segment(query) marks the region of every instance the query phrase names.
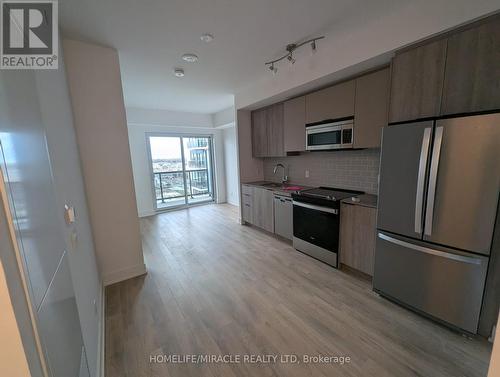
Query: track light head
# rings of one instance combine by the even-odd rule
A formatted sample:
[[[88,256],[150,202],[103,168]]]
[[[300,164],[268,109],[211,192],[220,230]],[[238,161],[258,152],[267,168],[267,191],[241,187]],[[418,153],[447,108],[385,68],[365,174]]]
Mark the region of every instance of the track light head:
[[[265,65],[269,67],[270,71],[276,74],[277,70],[275,64],[281,61],[286,59],[292,66],[296,61],[293,55],[294,51],[307,44],[310,44],[311,48],[311,54],[315,53],[317,49],[317,41],[325,38],[325,36],[321,36],[314,38],[298,43],[294,43],[286,45],[285,50],[286,48],[286,53],[280,57],[276,59],[266,62]]]

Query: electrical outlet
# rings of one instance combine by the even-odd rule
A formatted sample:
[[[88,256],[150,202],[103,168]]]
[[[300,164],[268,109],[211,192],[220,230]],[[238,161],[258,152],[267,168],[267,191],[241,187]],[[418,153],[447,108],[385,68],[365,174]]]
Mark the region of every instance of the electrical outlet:
[[[309,170],[305,170],[305,178],[309,178]]]
[[[97,303],[95,299],[94,298],[93,303],[95,314],[96,316],[98,313]]]

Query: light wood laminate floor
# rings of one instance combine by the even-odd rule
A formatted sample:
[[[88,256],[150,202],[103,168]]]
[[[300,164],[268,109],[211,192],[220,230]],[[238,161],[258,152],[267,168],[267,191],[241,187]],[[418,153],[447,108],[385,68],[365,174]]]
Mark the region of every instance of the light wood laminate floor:
[[[106,377],[218,376],[451,376],[486,376],[491,347],[485,340],[468,339],[390,302],[373,293],[369,283],[346,273],[335,269],[294,250],[290,245],[258,230],[237,224],[237,208],[229,205],[207,205],[142,219],[141,228],[148,275],[109,286],[106,290]],[[351,361],[343,365],[310,363],[203,363],[150,363],[150,355],[182,355],[186,354],[207,355],[272,355],[294,354],[302,360],[302,355],[326,355],[349,356]]]

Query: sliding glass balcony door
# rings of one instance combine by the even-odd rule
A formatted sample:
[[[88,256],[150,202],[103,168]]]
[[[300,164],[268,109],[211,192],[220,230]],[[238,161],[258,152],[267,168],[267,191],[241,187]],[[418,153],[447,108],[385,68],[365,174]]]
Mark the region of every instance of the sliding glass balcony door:
[[[210,202],[214,200],[212,137],[208,136],[183,136],[149,135],[148,142],[152,172],[152,177],[155,207],[159,210],[199,203]]]

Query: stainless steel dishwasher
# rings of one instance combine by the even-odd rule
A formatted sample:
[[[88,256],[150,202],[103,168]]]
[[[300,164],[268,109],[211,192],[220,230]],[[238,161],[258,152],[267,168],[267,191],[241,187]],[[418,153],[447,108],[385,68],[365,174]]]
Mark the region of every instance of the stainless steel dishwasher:
[[[293,209],[292,200],[290,197],[274,194],[274,198],[275,230],[275,234],[287,239],[292,240],[293,238]]]

